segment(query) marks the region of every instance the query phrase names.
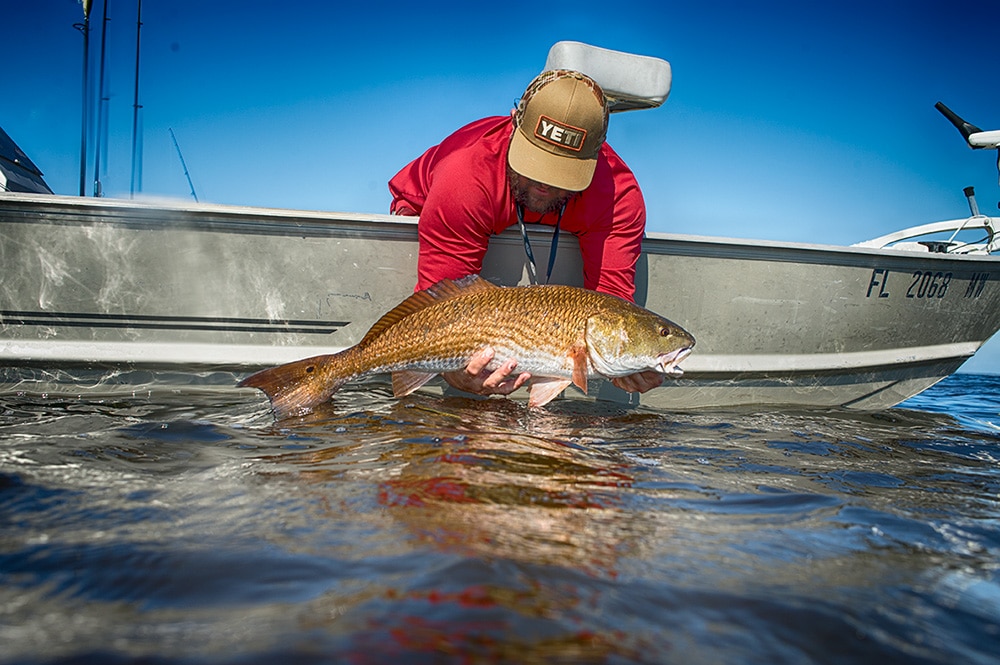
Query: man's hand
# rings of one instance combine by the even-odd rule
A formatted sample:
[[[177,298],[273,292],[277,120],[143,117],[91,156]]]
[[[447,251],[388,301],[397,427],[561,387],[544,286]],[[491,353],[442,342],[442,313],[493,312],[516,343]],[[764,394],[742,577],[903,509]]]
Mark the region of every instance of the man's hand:
[[[628,392],[634,392],[643,393],[661,385],[666,376],[654,370],[648,370],[639,373],[611,379],[612,383],[616,386]]]
[[[492,372],[486,369],[487,365],[491,362],[495,354],[491,347],[485,347],[473,355],[465,369],[442,374],[443,378],[454,388],[467,392],[482,395],[489,395],[494,394],[507,395],[513,392],[530,379],[531,375],[527,372],[516,375],[512,375],[517,364],[516,359],[509,359]]]

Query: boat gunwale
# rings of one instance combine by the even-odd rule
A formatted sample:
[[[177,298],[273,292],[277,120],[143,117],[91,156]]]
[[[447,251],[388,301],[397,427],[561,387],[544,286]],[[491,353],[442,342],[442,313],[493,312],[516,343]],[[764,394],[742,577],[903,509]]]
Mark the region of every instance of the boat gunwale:
[[[40,223],[78,225],[82,223],[123,225],[132,228],[300,236],[305,237],[334,236],[369,237],[379,234],[387,240],[416,240],[418,218],[382,214],[315,211],[159,200],[134,200],[0,192],[0,223]],[[643,242],[643,253],[652,255],[688,256],[858,267],[881,267],[908,266],[929,261],[937,265],[1000,264],[1000,255],[925,253],[902,249],[866,247],[657,232],[647,232]],[[510,229],[492,238],[502,244],[523,242],[516,229]],[[528,233],[551,235],[552,227],[531,225]],[[196,218],[162,219],[162,213],[196,216]],[[564,233],[559,245],[575,243],[575,239]],[[15,211],[24,216],[21,220],[10,216]],[[39,211],[37,205],[42,204],[47,210]]]

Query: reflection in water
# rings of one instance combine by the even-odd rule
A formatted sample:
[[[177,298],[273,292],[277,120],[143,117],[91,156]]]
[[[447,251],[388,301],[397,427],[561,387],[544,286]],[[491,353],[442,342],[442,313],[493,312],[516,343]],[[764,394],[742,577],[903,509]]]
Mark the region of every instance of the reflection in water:
[[[1000,646],[1000,476],[994,420],[1000,408],[1000,385],[955,386],[956,376],[928,395],[931,408],[863,414],[834,411],[792,412],[663,413],[566,400],[529,414],[522,403],[505,400],[471,401],[417,394],[400,401],[371,388],[342,391],[330,405],[308,416],[274,424],[257,396],[235,391],[204,391],[86,399],[17,394],[0,399],[0,662],[51,662],[76,655],[105,663],[147,658],[160,662],[943,662],[990,662]],[[990,388],[971,410],[955,409],[955,399]]]
[[[627,464],[584,447],[582,430],[546,431],[546,424],[556,424],[551,416],[532,416],[529,431],[547,432],[545,436],[519,432],[502,425],[523,414],[523,405],[495,400],[476,407],[477,421],[461,420],[458,416],[411,402],[363,425],[368,444],[286,453],[263,457],[263,461],[306,467],[298,476],[322,486],[347,473],[365,473],[355,456],[377,459],[377,476],[368,476],[377,490],[378,502],[420,541],[466,556],[501,558],[613,574],[614,561],[629,548],[628,540],[635,541],[636,515],[622,509],[620,489],[632,486]],[[346,434],[360,423],[354,416],[320,421]],[[450,426],[433,425],[440,419]],[[371,446],[374,439],[383,446]]]

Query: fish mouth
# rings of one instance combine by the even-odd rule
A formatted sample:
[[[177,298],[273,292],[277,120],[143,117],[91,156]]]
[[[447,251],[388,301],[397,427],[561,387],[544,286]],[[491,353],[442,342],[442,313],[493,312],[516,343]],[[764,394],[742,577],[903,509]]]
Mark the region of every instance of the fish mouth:
[[[658,371],[664,374],[674,376],[679,376],[683,374],[683,370],[677,365],[691,353],[692,347],[688,346],[676,350],[669,353],[658,355],[657,362]]]

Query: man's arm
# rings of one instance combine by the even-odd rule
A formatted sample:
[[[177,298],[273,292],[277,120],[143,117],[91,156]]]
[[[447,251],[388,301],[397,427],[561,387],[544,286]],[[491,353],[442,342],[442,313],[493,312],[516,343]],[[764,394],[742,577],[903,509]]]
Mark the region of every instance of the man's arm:
[[[454,173],[459,169],[454,164],[440,165],[420,216],[418,227],[419,245],[417,289],[424,289],[445,278],[456,279],[480,272],[493,227],[493,211],[483,186],[474,180],[470,180],[468,173]]]
[[[588,211],[591,227],[578,234],[583,262],[585,287],[634,301],[636,264],[642,249],[642,240],[645,232],[646,210],[643,196],[633,176],[622,163],[615,177],[613,198],[592,202],[603,205],[605,209],[598,211]]]

